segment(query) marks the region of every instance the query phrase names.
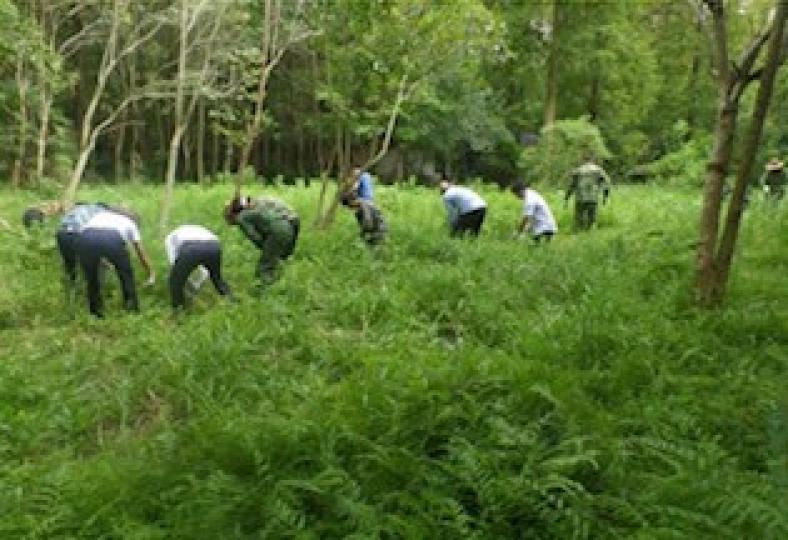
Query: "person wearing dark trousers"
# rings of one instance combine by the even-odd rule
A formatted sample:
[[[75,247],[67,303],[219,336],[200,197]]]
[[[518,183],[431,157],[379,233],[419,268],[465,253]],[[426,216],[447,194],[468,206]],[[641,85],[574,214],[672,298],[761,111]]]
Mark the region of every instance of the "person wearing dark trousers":
[[[106,261],[114,267],[121,283],[125,309],[138,312],[139,306],[131,262],[126,246],[127,242],[133,246],[141,263],[149,275],[145,285],[152,285],[155,281],[155,274],[142,244],[137,224],[127,217],[113,212],[105,211],[95,215],[84,226],[76,241],[77,255],[86,278],[90,313],[99,318],[103,318],[103,304],[100,288],[99,270],[102,259]]]
[[[230,296],[230,288],[223,279],[221,273],[221,246],[218,238],[212,232],[205,228],[197,225],[183,225],[172,231],[165,239],[165,248],[171,267],[169,279],[169,287],[173,309],[185,306],[185,297],[184,290],[188,281],[192,289],[198,290],[208,276],[218,293],[223,296]]]
[[[467,232],[476,238],[479,234],[486,216],[486,202],[478,194],[466,187],[453,185],[447,181],[442,181],[439,186],[446,209],[451,236],[462,236]]]
[[[105,211],[105,205],[99,204],[90,204],[79,202],[61,218],[59,227],[56,233],[56,241],[63,263],[66,276],[69,284],[73,285],[76,281],[77,261],[77,238],[83,226],[94,216],[100,212]]]

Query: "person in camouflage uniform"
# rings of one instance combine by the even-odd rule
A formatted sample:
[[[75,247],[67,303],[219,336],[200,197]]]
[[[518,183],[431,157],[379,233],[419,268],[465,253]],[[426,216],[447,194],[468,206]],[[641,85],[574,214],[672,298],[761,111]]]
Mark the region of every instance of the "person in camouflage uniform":
[[[773,158],[766,164],[764,172],[759,181],[759,185],[761,185],[765,193],[766,199],[776,202],[782,199],[785,195],[786,183],[788,183],[788,177],[784,168],[784,163],[776,158]]]
[[[576,230],[586,230],[591,228],[596,221],[598,201],[600,192],[603,196],[603,205],[608,201],[610,186],[609,176],[599,165],[592,160],[588,160],[587,162],[573,170],[570,174],[570,182],[565,195],[565,205],[573,194],[575,198],[575,207],[574,226]]]
[[[371,202],[361,198],[352,193],[347,193],[342,196],[341,200],[341,204],[347,208],[355,211],[355,216],[359,226],[361,238],[370,246],[378,245],[384,242],[388,231],[387,225],[379,209]]]
[[[281,200],[271,197],[260,197],[253,199],[246,197],[236,196],[225,208],[225,218],[228,224],[239,226],[246,237],[262,252],[256,273],[265,283],[272,283],[277,277],[281,261],[286,260],[294,251],[300,228],[300,221],[296,212]]]

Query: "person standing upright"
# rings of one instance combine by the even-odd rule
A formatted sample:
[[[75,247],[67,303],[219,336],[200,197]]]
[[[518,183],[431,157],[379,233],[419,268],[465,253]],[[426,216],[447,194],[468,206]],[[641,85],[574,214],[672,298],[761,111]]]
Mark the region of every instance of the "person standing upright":
[[[610,190],[610,182],[608,174],[594,160],[590,159],[570,173],[570,180],[564,200],[566,204],[571,196],[574,195],[575,201],[574,226],[575,230],[589,230],[596,222],[599,197],[601,192],[603,205],[607,202]]]
[[[440,181],[439,188],[446,209],[449,228],[451,236],[462,236],[467,232],[475,237],[479,235],[486,216],[487,203],[476,193],[467,187],[454,185],[447,181]]]

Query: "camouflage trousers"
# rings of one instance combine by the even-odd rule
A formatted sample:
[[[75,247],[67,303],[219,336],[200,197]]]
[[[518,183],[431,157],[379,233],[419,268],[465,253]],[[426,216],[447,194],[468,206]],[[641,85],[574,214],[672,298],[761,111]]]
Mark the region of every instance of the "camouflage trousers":
[[[290,257],[294,251],[300,228],[300,223],[299,218],[295,217],[288,220],[284,219],[264,238],[262,252],[258,265],[256,274],[265,283],[272,283],[278,278],[281,271],[281,262]]]
[[[598,202],[576,202],[575,205],[574,226],[575,230],[588,230],[596,223]]]

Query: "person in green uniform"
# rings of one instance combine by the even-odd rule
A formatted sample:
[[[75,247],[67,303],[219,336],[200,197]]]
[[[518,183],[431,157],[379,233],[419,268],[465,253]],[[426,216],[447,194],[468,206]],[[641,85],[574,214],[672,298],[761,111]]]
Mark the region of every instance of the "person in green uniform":
[[[375,246],[384,242],[388,231],[387,225],[380,210],[371,202],[358,196],[353,193],[347,193],[342,196],[341,201],[342,205],[350,210],[353,210],[359,226],[361,238],[370,246]]]
[[[300,221],[296,212],[281,200],[271,197],[248,198],[237,195],[225,208],[224,215],[228,225],[238,225],[246,237],[262,252],[256,273],[264,283],[272,283],[278,276],[281,262],[287,259],[294,251],[300,228]]]
[[[591,228],[596,221],[599,196],[601,191],[604,205],[608,200],[610,188],[610,179],[606,172],[593,159],[589,159],[582,165],[573,170],[570,174],[570,182],[565,195],[565,205],[573,194],[575,198],[575,207],[574,226],[576,230],[586,230]]]
[[[788,178],[784,167],[784,163],[777,158],[773,158],[766,164],[764,172],[760,179],[759,183],[762,187],[764,191],[766,199],[775,202],[779,201],[784,197]]]

